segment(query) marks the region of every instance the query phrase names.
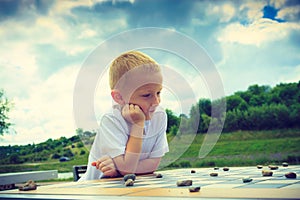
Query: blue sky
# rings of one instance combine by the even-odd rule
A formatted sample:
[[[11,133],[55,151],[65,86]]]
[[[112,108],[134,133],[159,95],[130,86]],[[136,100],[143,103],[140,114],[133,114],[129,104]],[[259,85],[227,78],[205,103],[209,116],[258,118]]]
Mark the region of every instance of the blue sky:
[[[157,0],[103,1],[105,0],[75,1],[64,0],[56,1],[47,0],[43,1],[23,0],[17,1],[1,0],[0,8],[0,86],[5,92],[7,97],[13,101],[14,107],[10,113],[11,122],[15,124],[13,128],[17,133],[3,136],[0,141],[0,145],[38,143],[50,138],[69,137],[74,135],[77,127],[74,121],[73,110],[73,97],[76,80],[84,62],[99,45],[118,34],[138,28],[157,27],[174,31],[183,35],[200,45],[212,60],[222,81],[224,94],[229,95],[241,90],[246,90],[249,86],[254,84],[274,86],[279,83],[296,82],[300,81],[300,5],[298,1],[273,0],[265,1],[203,1]],[[191,65],[179,55],[173,55],[169,52],[152,49],[143,49],[160,63],[171,66],[183,76],[191,86],[197,98],[213,98],[204,77],[196,76]],[[188,108],[181,107],[177,96],[187,98],[189,94],[185,94],[186,89],[182,88],[182,94],[174,94],[171,89],[165,92],[162,105],[172,109],[177,113],[188,112]],[[111,103],[105,89],[95,91],[95,114],[96,118]],[[108,79],[101,75],[98,84],[104,84]],[[185,45],[184,41],[171,41],[176,45]],[[108,55],[118,49],[108,49]],[[125,40],[122,45],[128,45]],[[188,100],[186,106],[192,103]]]

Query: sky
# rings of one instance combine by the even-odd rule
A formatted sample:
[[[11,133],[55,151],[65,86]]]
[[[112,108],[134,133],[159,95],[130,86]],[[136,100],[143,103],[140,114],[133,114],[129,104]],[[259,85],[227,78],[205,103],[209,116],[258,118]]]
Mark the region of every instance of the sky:
[[[162,107],[172,109],[176,114],[187,113],[194,100],[205,98],[215,99],[239,91],[245,91],[252,84],[275,86],[280,83],[298,82],[300,78],[300,2],[291,0],[236,1],[134,0],[93,0],[87,1],[65,0],[54,1],[48,0],[0,0],[0,89],[4,90],[6,97],[14,104],[9,113],[10,122],[14,124],[10,129],[10,133],[0,137],[0,145],[22,145],[43,142],[50,138],[56,139],[62,136],[69,137],[76,135],[76,128],[96,129],[95,122],[112,104],[109,94],[107,68],[112,57],[125,50],[138,49],[149,55],[166,68],[166,86],[162,93]],[[96,74],[85,74],[82,85],[78,81],[91,61],[100,65]],[[89,80],[94,80],[93,84],[88,90],[83,86],[88,84]],[[82,114],[83,125],[77,123]],[[92,111],[85,115],[84,110]]]

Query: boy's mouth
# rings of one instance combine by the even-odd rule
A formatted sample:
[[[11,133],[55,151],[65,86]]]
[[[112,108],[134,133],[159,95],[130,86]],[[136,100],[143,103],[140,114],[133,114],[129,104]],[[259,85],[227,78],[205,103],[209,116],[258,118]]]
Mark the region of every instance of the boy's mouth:
[[[149,111],[149,113],[154,113],[156,108],[155,106],[154,108],[150,108]]]

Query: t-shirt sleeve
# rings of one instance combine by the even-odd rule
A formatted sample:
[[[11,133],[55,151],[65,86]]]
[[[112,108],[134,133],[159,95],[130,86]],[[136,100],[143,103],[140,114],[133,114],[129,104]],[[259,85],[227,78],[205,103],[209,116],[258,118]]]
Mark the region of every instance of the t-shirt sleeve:
[[[156,158],[164,156],[164,154],[168,152],[169,150],[166,133],[167,125],[167,116],[165,112],[160,112],[156,120],[156,126],[158,126],[154,129],[158,130],[158,136],[155,144],[151,152],[149,157],[152,158]]]
[[[128,138],[128,129],[127,125],[123,122],[123,123],[117,119],[112,117],[104,116],[101,121],[100,123],[99,134],[99,140],[96,142],[99,144],[100,150],[102,155],[107,155],[113,158],[117,156],[121,155],[125,153],[126,146]]]

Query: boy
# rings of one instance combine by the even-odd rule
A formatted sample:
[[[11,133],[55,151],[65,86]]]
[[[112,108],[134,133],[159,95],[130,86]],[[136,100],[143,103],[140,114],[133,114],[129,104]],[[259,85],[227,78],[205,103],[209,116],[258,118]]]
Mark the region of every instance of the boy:
[[[89,155],[88,166],[87,171],[80,180],[89,180],[98,179],[104,177],[114,177],[133,173],[138,174],[152,173],[156,170],[160,162],[162,156],[169,151],[166,136],[167,120],[167,116],[164,110],[159,106],[160,100],[160,94],[162,87],[162,74],[159,66],[153,59],[142,53],[137,51],[133,51],[122,54],[110,64],[109,78],[112,98],[117,105],[113,105],[113,112],[103,116],[100,122],[100,127],[95,139]]]

